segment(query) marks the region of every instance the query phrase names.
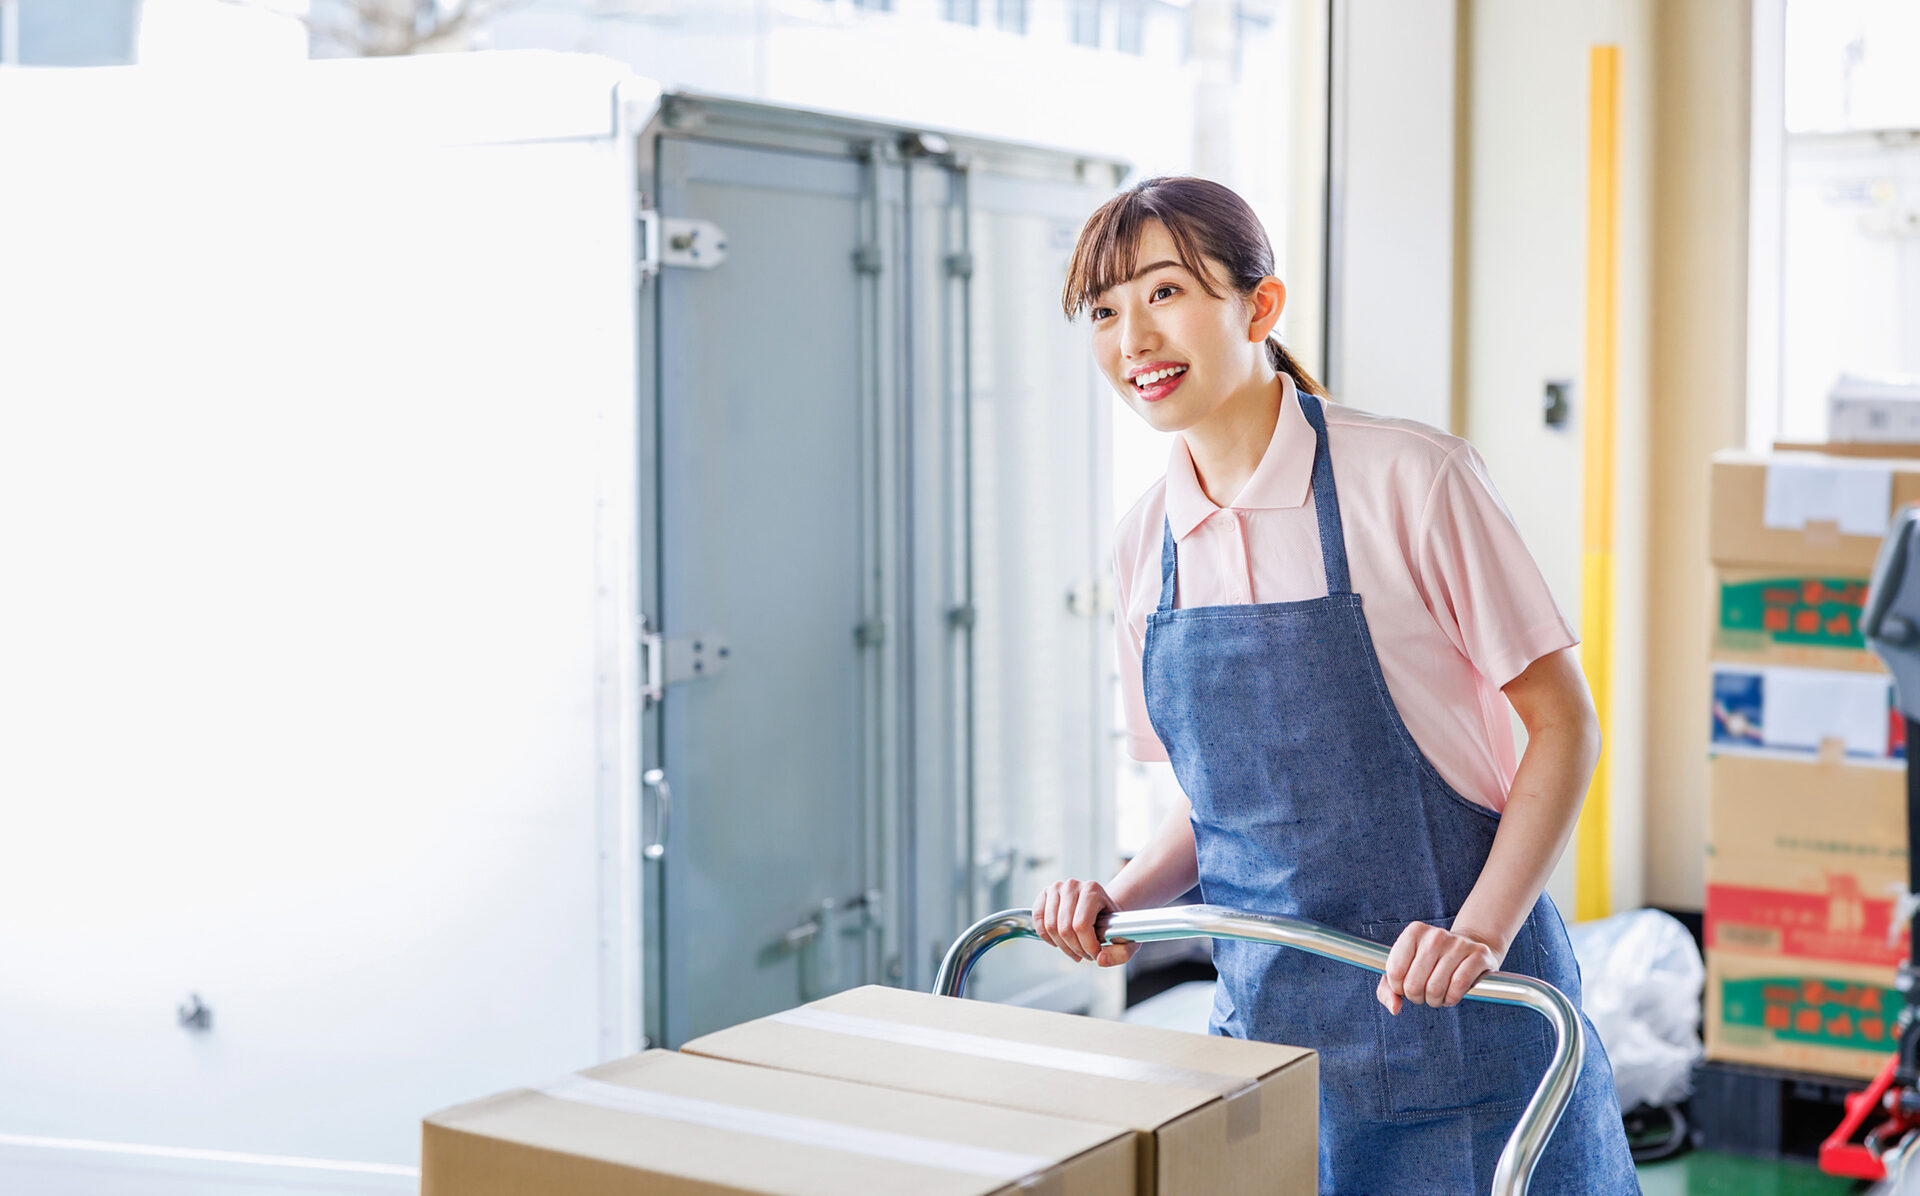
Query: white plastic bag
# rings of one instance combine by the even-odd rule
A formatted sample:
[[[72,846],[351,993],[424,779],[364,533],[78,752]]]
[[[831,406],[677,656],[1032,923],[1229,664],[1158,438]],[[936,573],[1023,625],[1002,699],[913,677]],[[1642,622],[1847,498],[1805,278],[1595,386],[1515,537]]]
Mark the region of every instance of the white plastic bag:
[[[1674,1103],[1689,1094],[1691,1069],[1703,1052],[1698,1030],[1704,967],[1693,938],[1682,923],[1659,910],[1642,909],[1568,926],[1582,975],[1582,1008],[1597,1029],[1612,1067],[1621,1109]]]

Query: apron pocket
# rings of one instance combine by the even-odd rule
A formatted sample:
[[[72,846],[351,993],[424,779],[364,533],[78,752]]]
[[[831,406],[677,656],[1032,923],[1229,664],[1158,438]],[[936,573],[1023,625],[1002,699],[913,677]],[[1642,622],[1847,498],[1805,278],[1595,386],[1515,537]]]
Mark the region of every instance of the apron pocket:
[[[1406,1002],[1397,1016],[1372,1001],[1385,1114],[1388,1119],[1411,1120],[1468,1111],[1487,1113],[1522,1108],[1539,1082],[1551,1058],[1550,1026],[1531,1009],[1463,998],[1457,1006],[1438,1008]],[[1499,970],[1538,976],[1540,961],[1533,916],[1529,916]],[[1439,919],[1388,920],[1363,923],[1365,936],[1390,947],[1413,920],[1450,929],[1453,918]]]

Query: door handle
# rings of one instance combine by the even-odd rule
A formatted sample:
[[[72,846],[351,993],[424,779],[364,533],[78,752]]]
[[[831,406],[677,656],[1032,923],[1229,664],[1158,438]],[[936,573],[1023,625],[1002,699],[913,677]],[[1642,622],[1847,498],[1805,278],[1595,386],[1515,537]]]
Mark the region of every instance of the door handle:
[[[653,792],[656,796],[655,835],[643,844],[643,855],[649,860],[659,860],[664,856],[671,812],[671,801],[670,788],[662,769],[654,768],[646,771],[643,777],[642,825],[643,835],[646,819],[646,792]]]

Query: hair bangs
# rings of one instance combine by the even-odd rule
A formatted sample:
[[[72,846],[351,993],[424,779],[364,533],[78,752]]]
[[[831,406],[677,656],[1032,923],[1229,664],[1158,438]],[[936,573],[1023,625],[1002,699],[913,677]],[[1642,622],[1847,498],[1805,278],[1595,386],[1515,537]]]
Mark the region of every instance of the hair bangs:
[[[1068,269],[1062,296],[1063,310],[1072,321],[1102,293],[1131,279],[1137,263],[1139,245],[1148,222],[1158,221],[1167,229],[1182,265],[1210,296],[1220,297],[1210,283],[1198,237],[1183,212],[1153,203],[1151,187],[1136,187],[1110,199],[1088,218],[1077,241]]]
[[[1125,279],[1133,269],[1144,221],[1137,193],[1129,191],[1108,200],[1088,218],[1077,240],[1067,272],[1062,298],[1063,309],[1070,320],[1075,319],[1096,297]]]

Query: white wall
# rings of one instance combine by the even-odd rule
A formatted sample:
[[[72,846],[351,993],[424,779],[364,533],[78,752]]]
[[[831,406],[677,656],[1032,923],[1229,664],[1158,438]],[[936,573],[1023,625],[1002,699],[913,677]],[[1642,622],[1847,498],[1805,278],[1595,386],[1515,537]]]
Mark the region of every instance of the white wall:
[[[1332,163],[1336,185],[1329,251],[1334,257],[1329,374],[1335,396],[1363,409],[1422,420],[1445,430],[1452,423],[1454,255],[1455,0],[1342,0],[1334,5],[1336,138]]]
[[[1648,0],[1573,3],[1569,0],[1471,0],[1468,100],[1466,382],[1464,434],[1480,449],[1536,560],[1576,630],[1581,627],[1584,488],[1584,425],[1589,397],[1584,382],[1590,46],[1613,43],[1622,49],[1617,404],[1614,694],[1607,741],[1611,758],[1612,894],[1616,909],[1642,903],[1643,737],[1639,716],[1644,688],[1644,544],[1647,340],[1645,335],[1649,96],[1652,65]],[[1543,423],[1541,399],[1548,379],[1574,380],[1571,418],[1558,430]],[[1551,889],[1570,914],[1574,848],[1570,846]]]

